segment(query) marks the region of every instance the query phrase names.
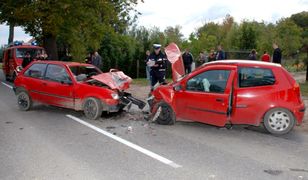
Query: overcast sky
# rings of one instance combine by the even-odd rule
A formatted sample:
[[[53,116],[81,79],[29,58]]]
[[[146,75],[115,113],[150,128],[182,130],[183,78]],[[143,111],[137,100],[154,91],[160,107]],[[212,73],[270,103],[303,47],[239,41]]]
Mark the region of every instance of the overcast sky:
[[[182,32],[186,37],[197,28],[201,26],[205,22],[211,21],[220,22],[228,14],[234,17],[237,22],[244,20],[242,19],[270,22],[275,22],[283,17],[288,17],[292,14],[308,10],[308,0],[233,0],[188,0],[184,1],[174,0],[144,0],[144,3],[137,4],[137,10],[143,14],[138,19],[138,24],[147,27],[151,27],[155,26],[163,30],[168,26],[180,25],[182,28]],[[4,25],[0,25],[0,44],[6,44],[8,37],[8,27]],[[30,36],[25,34],[21,28],[15,28],[15,40],[22,40],[26,41],[32,38]]]

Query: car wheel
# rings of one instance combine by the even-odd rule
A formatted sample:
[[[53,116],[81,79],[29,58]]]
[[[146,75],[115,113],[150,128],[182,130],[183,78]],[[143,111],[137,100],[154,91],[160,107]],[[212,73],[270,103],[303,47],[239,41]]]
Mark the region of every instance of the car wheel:
[[[32,106],[32,102],[31,98],[27,92],[25,91],[19,91],[17,95],[17,100],[19,109],[23,111],[28,111]]]
[[[290,131],[291,131],[295,124],[295,119],[293,115],[289,110],[282,108],[274,108],[267,112],[264,117],[264,125],[266,130],[273,134],[278,135],[282,135],[287,133]]]
[[[100,100],[99,100],[95,98],[87,98],[84,103],[83,108],[85,116],[89,119],[95,120],[99,118],[101,116],[102,112],[102,108],[101,108],[102,106]]]
[[[167,125],[171,125],[175,123],[175,114],[173,110],[168,104],[164,102],[161,102],[157,104],[157,107],[153,118],[156,119],[156,120],[158,124]]]

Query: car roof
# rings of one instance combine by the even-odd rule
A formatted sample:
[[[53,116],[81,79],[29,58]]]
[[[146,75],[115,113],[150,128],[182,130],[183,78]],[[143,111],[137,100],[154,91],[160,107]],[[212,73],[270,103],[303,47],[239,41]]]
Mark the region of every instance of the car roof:
[[[279,64],[267,62],[260,61],[246,60],[217,60],[219,61],[214,61],[203,64],[206,65],[234,65],[238,66],[242,65],[253,66],[274,67],[272,68],[277,67],[281,67],[281,65]]]
[[[91,64],[81,63],[77,62],[73,62],[57,61],[51,60],[43,61],[42,61],[38,60],[40,61],[36,61],[33,63],[38,63],[53,64],[63,65],[70,66],[88,66],[90,65],[91,67]]]

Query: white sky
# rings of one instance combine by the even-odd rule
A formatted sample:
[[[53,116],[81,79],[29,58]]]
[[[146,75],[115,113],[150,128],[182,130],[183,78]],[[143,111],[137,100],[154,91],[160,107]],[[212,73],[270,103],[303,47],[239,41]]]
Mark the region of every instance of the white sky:
[[[144,0],[144,3],[137,4],[137,10],[143,14],[138,19],[138,23],[140,26],[151,27],[155,26],[160,28],[160,30],[164,30],[168,26],[173,26],[178,25],[182,26],[182,32],[187,38],[190,33],[194,32],[196,28],[200,27],[205,21],[211,21],[220,22],[224,18],[226,14],[229,14],[235,18],[235,21],[239,22],[244,19],[271,22],[275,22],[283,17],[288,17],[293,14],[304,11],[308,11],[308,0],[218,0],[188,0],[184,1],[174,0]],[[0,45],[5,44],[8,38],[8,27],[4,25],[0,25]],[[22,40],[26,41],[32,38],[30,36],[25,34],[21,28],[15,28],[15,40]]]

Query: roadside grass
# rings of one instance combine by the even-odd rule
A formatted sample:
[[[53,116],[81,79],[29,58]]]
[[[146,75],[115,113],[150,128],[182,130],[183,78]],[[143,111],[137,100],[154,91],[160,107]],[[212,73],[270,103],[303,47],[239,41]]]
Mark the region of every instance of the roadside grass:
[[[133,79],[132,84],[135,85],[144,86],[148,86],[149,85],[149,81],[145,78],[135,78],[137,79]]]
[[[300,83],[301,95],[304,96],[308,97],[308,83],[307,82],[305,83]]]
[[[134,85],[145,86],[149,86],[150,84],[150,82],[145,78],[136,78],[135,80],[134,78],[132,84]],[[171,78],[167,78],[166,81],[167,82],[172,82],[172,79]]]

